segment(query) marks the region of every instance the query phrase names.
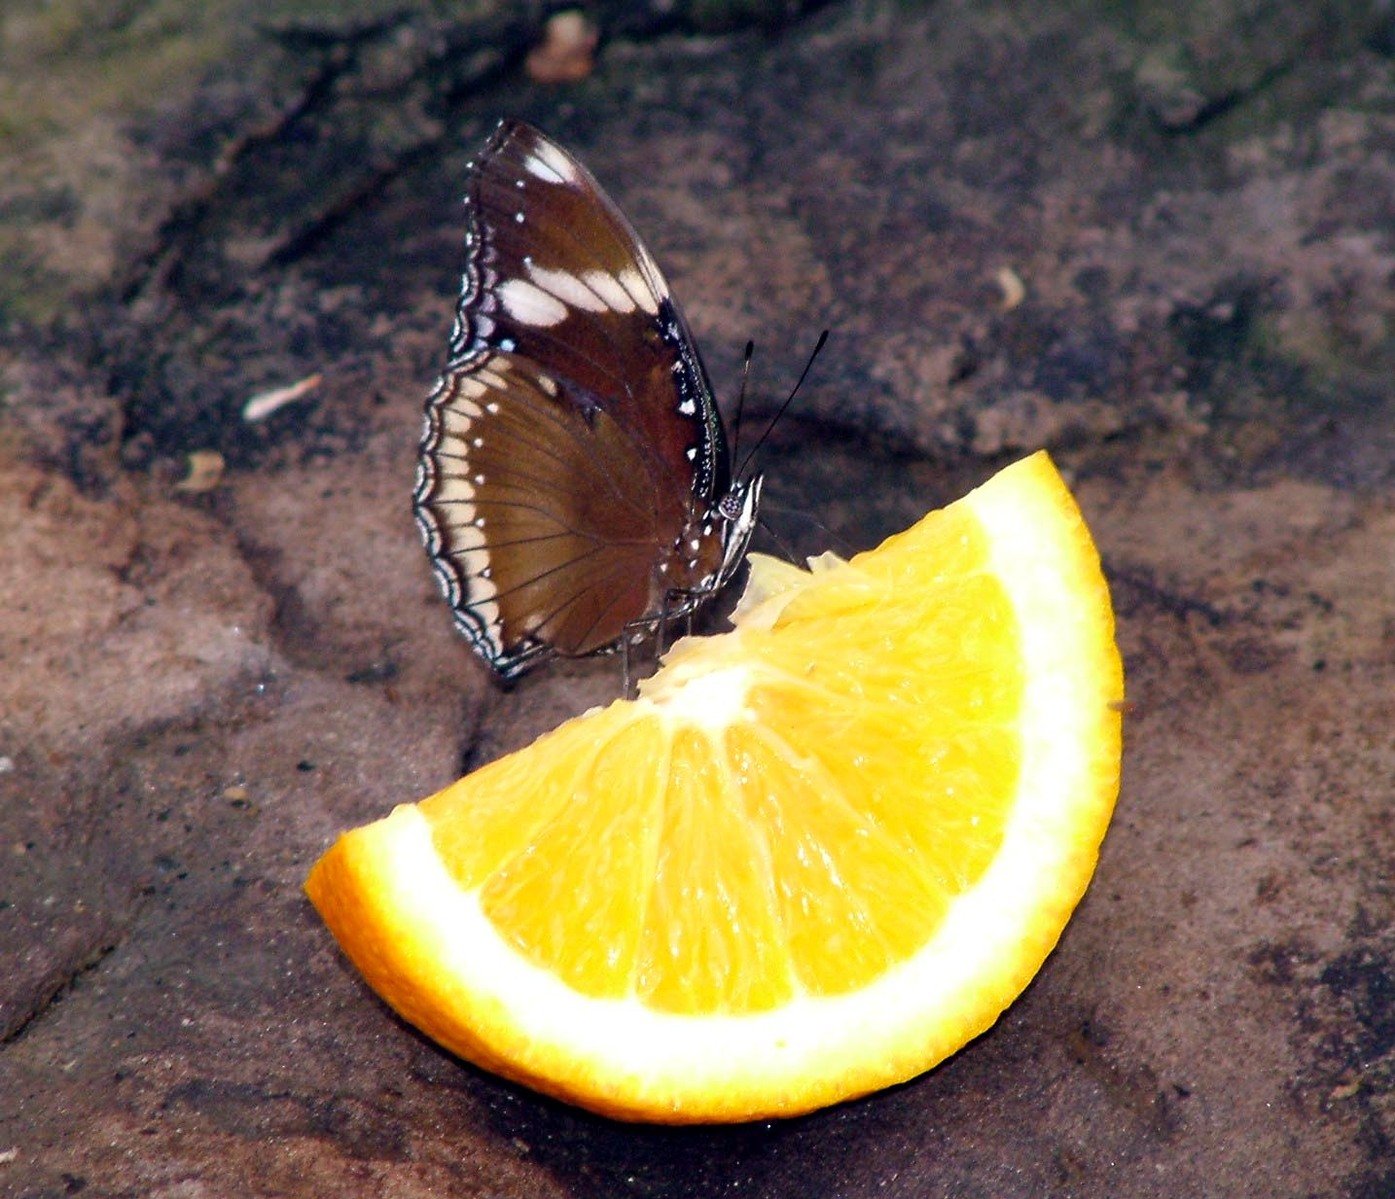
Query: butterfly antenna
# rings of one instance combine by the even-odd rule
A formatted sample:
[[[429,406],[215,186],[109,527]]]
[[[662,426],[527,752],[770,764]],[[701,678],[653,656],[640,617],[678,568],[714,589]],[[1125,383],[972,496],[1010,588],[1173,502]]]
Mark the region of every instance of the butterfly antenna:
[[[778,542],[782,540],[774,532],[773,528],[763,517],[768,514],[796,516],[816,530],[835,552],[844,557],[849,557],[856,552],[855,547],[842,535],[804,508],[782,505],[764,500],[761,505],[761,513],[756,523]]]
[[[732,424],[733,434],[733,440],[731,458],[736,459],[738,455],[744,405],[754,348],[754,341],[749,339],[745,346],[742,377]]]
[[[827,341],[830,332],[825,328],[821,333],[803,371],[789,395],[769,423],[759,439],[746,456],[737,472],[738,479],[744,475],[748,464],[765,441],[794,400],[814,363]]]
[[[756,524],[775,544],[783,558],[792,563],[797,563],[799,558],[792,544],[778,534],[770,523],[758,514]]]

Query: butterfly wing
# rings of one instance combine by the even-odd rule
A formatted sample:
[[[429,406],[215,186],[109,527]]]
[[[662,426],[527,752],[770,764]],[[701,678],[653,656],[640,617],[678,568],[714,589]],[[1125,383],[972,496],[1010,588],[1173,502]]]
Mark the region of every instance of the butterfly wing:
[[[482,657],[506,679],[551,653],[585,654],[615,643],[629,623],[656,617],[666,588],[692,588],[720,569],[723,548],[712,505],[728,490],[729,468],[720,417],[688,330],[653,259],[590,174],[567,153],[526,124],[501,124],[470,174],[467,272],[447,369],[428,401],[414,506],[430,555],[458,624]]]

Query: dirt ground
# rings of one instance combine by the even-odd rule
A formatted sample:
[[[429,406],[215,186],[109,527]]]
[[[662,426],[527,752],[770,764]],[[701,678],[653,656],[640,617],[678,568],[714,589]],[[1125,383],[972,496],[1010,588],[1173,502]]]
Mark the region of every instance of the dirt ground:
[[[1395,22],[1377,3],[764,3],[595,4],[600,49],[573,82],[537,79],[542,6],[359,2],[350,6],[59,2],[0,12],[0,1195],[661,1197],[1395,1196],[1395,337]],[[351,973],[299,890],[308,867],[339,831],[424,794],[614,691],[613,662],[566,663],[499,691],[452,632],[408,511],[422,400],[443,360],[462,256],[459,196],[468,158],[499,115],[528,118],[578,151],[626,209],[666,268],[726,398],[754,337],[757,411],[774,410],[824,326],[832,341],[766,457],[768,509],[787,546],[860,548],[1038,446],[1050,447],[1088,514],[1114,591],[1129,688],[1124,787],[1094,885],[1045,970],[992,1031],[931,1074],[894,1090],[793,1122],[666,1131],[617,1125],[538,1098],[451,1059],[397,1020]],[[298,383],[296,398],[250,422],[247,401]]]

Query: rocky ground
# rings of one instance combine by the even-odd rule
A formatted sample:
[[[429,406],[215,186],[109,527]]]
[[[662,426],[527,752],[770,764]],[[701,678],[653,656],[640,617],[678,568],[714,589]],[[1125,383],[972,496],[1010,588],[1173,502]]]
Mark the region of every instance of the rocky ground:
[[[540,5],[320,4],[59,1],[0,13],[0,879],[0,1194],[162,1196],[1079,1196],[1274,1195],[1374,1199],[1395,1193],[1395,807],[1395,395],[1395,24],[1381,3],[830,3],[595,4],[599,52],[570,74],[527,55],[543,37]],[[1043,974],[994,1029],[936,1072],[891,1092],[786,1124],[679,1132],[618,1126],[534,1097],[447,1057],[391,1016],[348,970],[299,891],[306,869],[338,831],[427,792],[615,689],[613,662],[566,665],[499,692],[452,633],[407,511],[421,402],[442,360],[461,260],[460,180],[484,133],[504,114],[531,119],[579,152],[641,227],[683,301],[721,391],[731,393],[745,340],[757,339],[757,407],[773,410],[824,326],[833,339],[765,460],[777,530],[804,549],[864,546],[1026,451],[1047,445],[1077,488],[1114,588],[1130,694],[1123,792],[1094,886]],[[253,422],[248,400],[299,383],[295,399]]]

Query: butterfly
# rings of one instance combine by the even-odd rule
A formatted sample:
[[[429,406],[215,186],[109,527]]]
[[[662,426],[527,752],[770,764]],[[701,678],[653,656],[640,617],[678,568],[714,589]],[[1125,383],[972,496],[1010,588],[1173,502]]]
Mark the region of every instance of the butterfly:
[[[592,175],[570,154],[527,123],[503,121],[470,167],[467,189],[467,254],[462,291],[445,369],[427,400],[413,505],[431,562],[459,629],[480,657],[506,682],[554,655],[576,657],[628,645],[693,612],[727,585],[743,561],[756,522],[762,479],[733,480],[724,425],[691,332],[650,252]]]

